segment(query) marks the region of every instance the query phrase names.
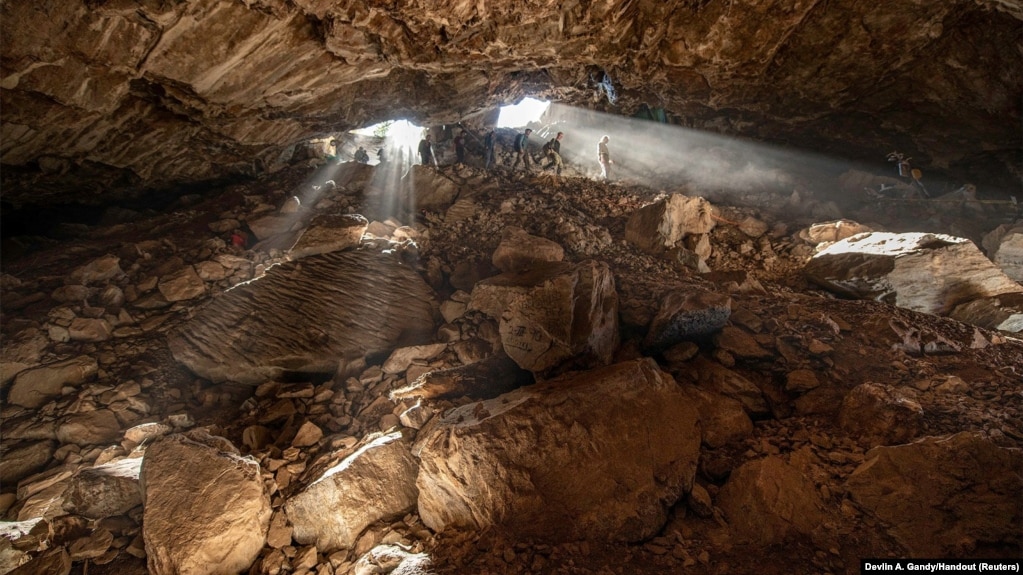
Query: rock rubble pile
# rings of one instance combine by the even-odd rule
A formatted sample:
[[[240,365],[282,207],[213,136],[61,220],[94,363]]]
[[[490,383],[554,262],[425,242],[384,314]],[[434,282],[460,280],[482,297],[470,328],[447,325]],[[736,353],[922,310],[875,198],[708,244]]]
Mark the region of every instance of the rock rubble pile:
[[[969,322],[939,315],[974,300],[957,295],[948,305],[905,305],[906,300],[936,302],[907,266],[951,257],[940,269],[946,285],[978,280],[954,263],[965,256],[998,290],[966,290],[989,299],[1023,291],[999,266],[1012,257],[1017,234],[997,230],[1002,259],[989,260],[968,238],[927,242],[895,265],[835,265],[850,278],[880,267],[898,271],[907,288],[885,279],[893,295],[844,300],[815,286],[823,258],[846,243],[876,241],[886,225],[840,218],[847,209],[805,190],[801,199],[766,189],[732,202],[683,190],[654,191],[625,183],[595,183],[579,177],[513,176],[464,167],[412,168],[415,181],[387,210],[372,167],[348,165],[327,185],[296,169],[269,181],[228,188],[134,222],[76,228],[60,241],[21,237],[22,252],[4,250],[3,301],[0,573],[230,573],[320,575],[383,573],[849,573],[867,556],[1018,556],[1023,546],[1018,496],[1023,485],[1023,352],[1011,300]],[[249,244],[233,245],[228,234],[241,228],[253,233]]]

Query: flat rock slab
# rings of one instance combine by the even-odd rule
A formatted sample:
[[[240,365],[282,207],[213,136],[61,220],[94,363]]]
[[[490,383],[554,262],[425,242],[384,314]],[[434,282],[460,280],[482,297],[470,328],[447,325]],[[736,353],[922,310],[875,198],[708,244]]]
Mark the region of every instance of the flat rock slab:
[[[390,255],[364,251],[320,254],[271,268],[262,278],[236,287],[215,300],[178,331],[169,336],[170,348],[175,358],[198,375],[216,382],[230,381],[257,384],[287,372],[334,372],[339,358],[389,351],[405,336],[432,332],[434,328],[434,293],[417,273]]]
[[[291,259],[295,260],[315,255],[344,250],[359,245],[369,223],[365,217],[357,214],[323,214],[314,217],[290,251],[289,255]]]
[[[910,444],[888,447],[878,447],[868,452],[866,459],[850,476],[846,484],[847,490],[855,503],[888,526],[888,531],[915,557],[962,556],[973,551],[969,546],[1009,544],[1018,549],[1023,542],[1023,514],[1020,509],[1020,495],[1023,491],[1023,453],[1018,449],[999,447],[980,434],[962,432],[948,437],[929,437]]]
[[[697,411],[670,376],[660,371],[651,359],[625,362],[583,373],[573,373],[488,400],[455,409],[422,430],[414,450],[420,455],[418,512],[427,526],[438,531],[450,526],[480,529],[496,525],[523,536],[555,540],[597,539],[635,542],[653,536],[664,526],[669,508],[692,488],[699,453],[700,433]]]
[[[958,305],[980,298],[1022,292],[1023,288],[985,257],[971,240],[942,234],[870,232],[856,235],[832,244],[817,254],[806,264],[804,271],[810,280],[834,292],[859,299],[873,299],[916,311],[945,316]]]

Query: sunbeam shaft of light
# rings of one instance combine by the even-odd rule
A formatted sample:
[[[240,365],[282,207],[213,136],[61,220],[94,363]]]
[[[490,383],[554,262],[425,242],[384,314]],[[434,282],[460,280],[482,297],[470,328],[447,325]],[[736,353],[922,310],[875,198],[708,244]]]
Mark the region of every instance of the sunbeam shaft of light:
[[[898,177],[893,165],[890,173],[879,173],[878,167],[886,168],[884,158],[889,151],[878,143],[878,164],[869,165],[853,160],[829,157],[811,151],[778,147],[764,143],[630,117],[602,113],[555,103],[551,105],[544,118],[549,125],[539,131],[549,140],[557,130],[566,133],[560,147],[563,161],[593,178],[600,173],[597,143],[606,134],[609,138],[608,146],[612,162],[610,179],[621,179],[658,185],[670,182],[679,186],[692,186],[698,190],[747,191],[769,188],[777,189],[792,188],[794,174],[821,174],[833,178],[851,169],[871,171],[876,174]],[[544,140],[537,137],[539,146]]]

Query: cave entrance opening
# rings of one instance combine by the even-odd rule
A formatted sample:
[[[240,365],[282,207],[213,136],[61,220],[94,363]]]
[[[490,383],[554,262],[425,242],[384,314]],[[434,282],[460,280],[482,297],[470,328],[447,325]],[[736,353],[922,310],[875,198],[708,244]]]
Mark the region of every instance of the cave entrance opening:
[[[420,140],[426,132],[425,128],[414,124],[405,119],[398,119],[385,121],[374,125],[351,131],[353,147],[361,146],[366,150],[371,160],[366,163],[374,164],[389,161],[401,166],[404,172],[412,164]]]
[[[551,102],[527,97],[516,104],[501,107],[497,123],[497,128],[508,128],[517,129],[526,127],[533,123],[539,122],[542,117],[549,107]]]

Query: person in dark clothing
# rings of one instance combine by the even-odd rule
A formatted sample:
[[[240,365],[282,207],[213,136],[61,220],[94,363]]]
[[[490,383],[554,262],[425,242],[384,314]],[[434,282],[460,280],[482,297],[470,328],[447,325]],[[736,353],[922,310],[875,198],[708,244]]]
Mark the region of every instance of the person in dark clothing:
[[[355,160],[360,163],[368,163],[370,159],[368,154],[364,147],[360,146],[354,155]]]
[[[545,145],[546,153],[548,160],[548,164],[542,167],[546,170],[552,167],[556,167],[556,171],[557,175],[560,175],[563,164],[562,158],[560,154],[560,143],[563,137],[563,132],[558,132],[555,137]]]
[[[494,157],[496,135],[494,129],[490,129],[486,135],[484,141],[484,168],[489,170]]]
[[[454,139],[454,145],[457,161],[460,164],[464,164],[465,160],[465,131],[461,129]]]
[[[523,133],[516,136],[514,144],[514,150],[516,154],[516,158],[512,166],[512,170],[516,169],[520,161],[524,162],[524,165],[527,172],[531,171],[530,162],[530,157],[528,151],[528,140],[529,136],[532,132],[532,130],[527,128]]]
[[[436,160],[431,140],[431,136],[427,134],[419,143],[418,151],[420,156],[422,165],[432,165],[437,168]]]

